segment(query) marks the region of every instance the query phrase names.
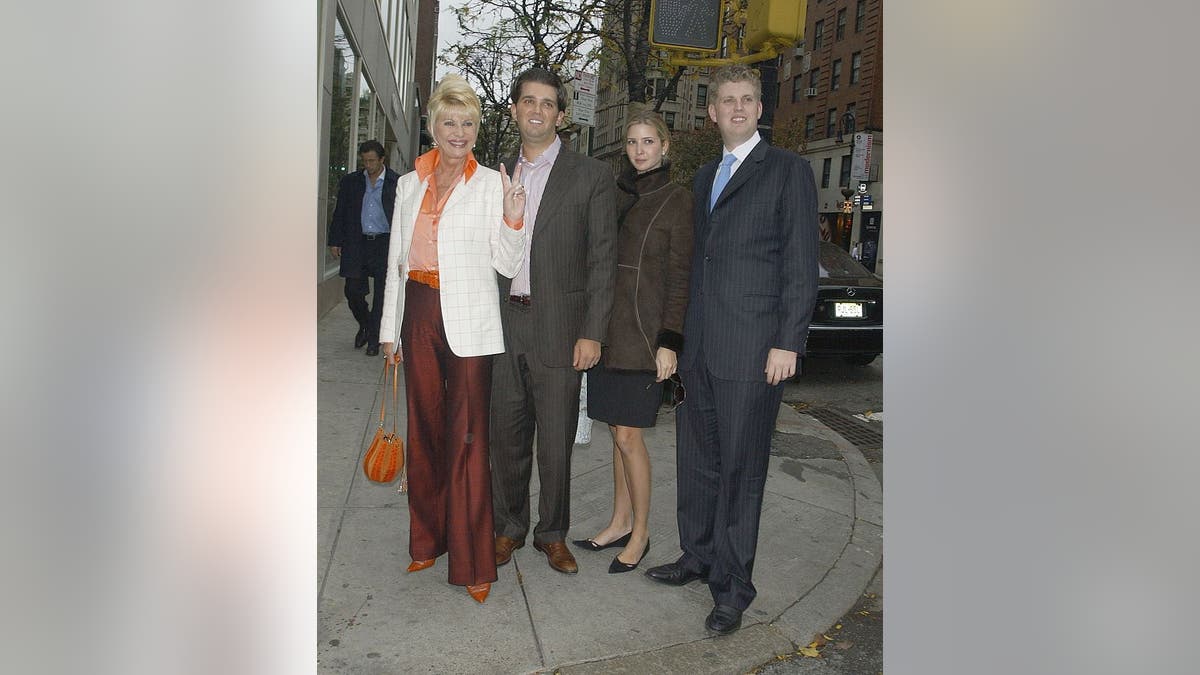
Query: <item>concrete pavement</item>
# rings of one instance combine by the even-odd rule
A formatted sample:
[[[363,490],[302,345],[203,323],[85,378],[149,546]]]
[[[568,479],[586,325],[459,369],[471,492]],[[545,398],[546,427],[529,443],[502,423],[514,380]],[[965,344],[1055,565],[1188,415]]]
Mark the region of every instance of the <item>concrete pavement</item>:
[[[555,573],[529,542],[502,568],[485,605],[474,602],[462,587],[448,585],[444,558],[429,570],[407,575],[407,499],[396,487],[369,483],[361,471],[361,458],[377,424],[382,361],[351,348],[356,325],[343,302],[319,321],[318,388],[318,660],[321,673],[740,673],[808,643],[816,632],[825,630],[856,602],[882,560],[882,487],[868,463],[855,447],[814,419],[782,405],[777,426],[781,441],[771,455],[754,576],[759,595],[744,616],[742,629],[727,637],[711,637],[702,625],[713,604],[706,586],[696,581],[679,589],[658,584],[643,576],[644,569],[675,560],[680,555],[675,518],[675,436],[673,415],[667,412],[646,436],[653,469],[650,552],[635,573],[609,575],[606,567],[619,548],[593,553],[572,548],[581,568],[577,576]],[[611,509],[612,451],[607,430],[597,422],[589,446],[576,446],[572,463],[572,525],[568,539],[588,537],[606,524]],[[536,516],[536,470],[531,487]]]

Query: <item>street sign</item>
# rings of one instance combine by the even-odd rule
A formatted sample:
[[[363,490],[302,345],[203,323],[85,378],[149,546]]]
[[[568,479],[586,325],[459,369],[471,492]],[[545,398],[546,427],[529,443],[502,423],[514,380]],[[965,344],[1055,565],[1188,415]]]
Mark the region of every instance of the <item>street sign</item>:
[[[870,179],[869,170],[871,155],[872,135],[864,132],[857,132],[854,136],[854,147],[852,153],[850,178],[853,180],[866,181]]]
[[[596,98],[598,86],[598,77],[596,73],[591,73],[576,69],[573,83],[575,91],[572,97],[571,114],[571,119],[579,125],[595,126],[595,116]]]
[[[574,76],[577,91],[584,91],[593,94],[597,94],[598,84],[598,74],[580,70],[576,70]]]

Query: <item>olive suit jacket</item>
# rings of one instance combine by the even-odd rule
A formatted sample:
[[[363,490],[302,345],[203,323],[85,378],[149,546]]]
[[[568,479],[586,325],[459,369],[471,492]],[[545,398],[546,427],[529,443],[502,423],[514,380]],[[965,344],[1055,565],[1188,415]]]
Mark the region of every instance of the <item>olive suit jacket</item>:
[[[618,230],[615,202],[615,180],[607,163],[564,149],[560,151],[548,177],[532,231],[529,263],[531,311],[537,337],[537,356],[548,367],[569,367],[573,365],[575,343],[580,337],[605,342],[613,302],[616,271],[616,243]],[[509,296],[512,280],[501,275],[497,278],[502,302]],[[517,158],[510,158],[504,162],[511,176]]]

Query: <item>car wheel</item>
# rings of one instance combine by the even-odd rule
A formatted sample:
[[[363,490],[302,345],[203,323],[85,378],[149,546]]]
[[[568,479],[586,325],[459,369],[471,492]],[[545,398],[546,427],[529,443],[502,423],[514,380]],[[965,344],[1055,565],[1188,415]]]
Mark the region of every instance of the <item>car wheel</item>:
[[[861,366],[865,366],[873,362],[878,356],[878,354],[856,354],[854,355],[846,356],[845,361],[852,365]]]

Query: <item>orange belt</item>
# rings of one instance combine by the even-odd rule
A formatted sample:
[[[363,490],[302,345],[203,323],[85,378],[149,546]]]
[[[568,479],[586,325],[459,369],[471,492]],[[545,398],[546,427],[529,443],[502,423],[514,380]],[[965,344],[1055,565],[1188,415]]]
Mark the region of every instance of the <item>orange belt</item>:
[[[436,270],[431,271],[427,270],[416,270],[414,269],[409,271],[408,278],[419,283],[429,286],[435,289],[440,289],[439,282],[439,276]]]

